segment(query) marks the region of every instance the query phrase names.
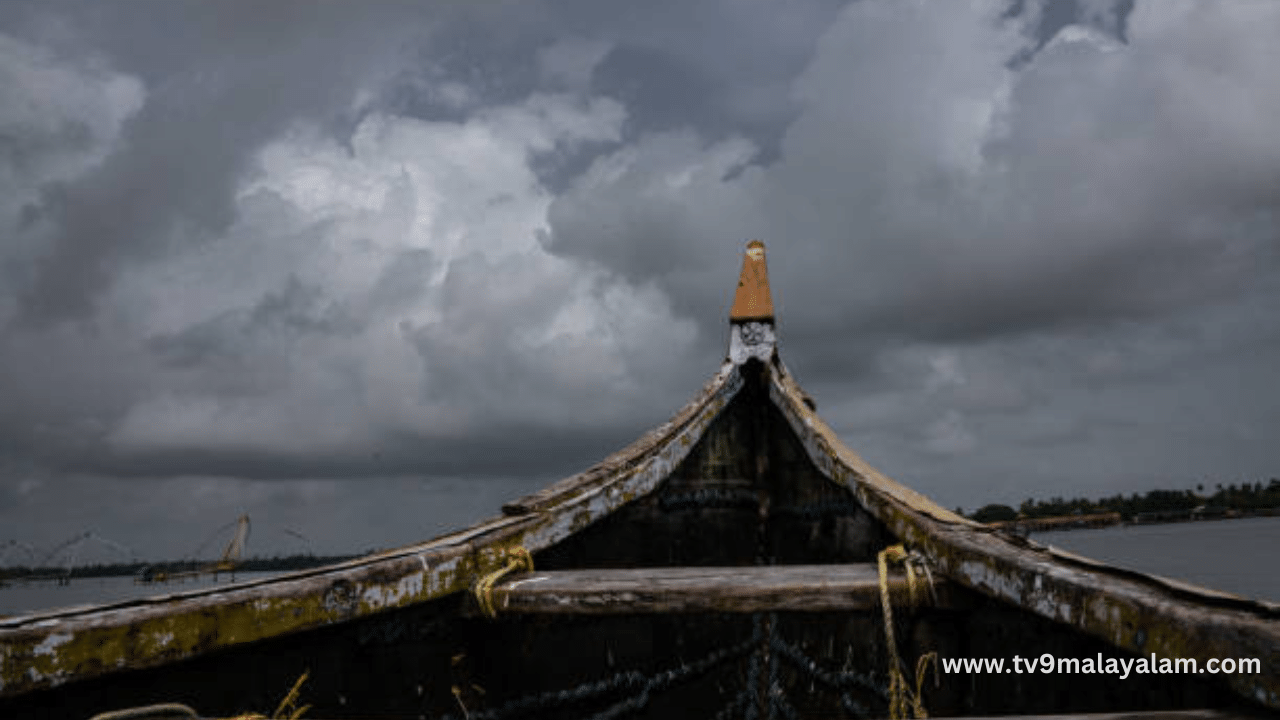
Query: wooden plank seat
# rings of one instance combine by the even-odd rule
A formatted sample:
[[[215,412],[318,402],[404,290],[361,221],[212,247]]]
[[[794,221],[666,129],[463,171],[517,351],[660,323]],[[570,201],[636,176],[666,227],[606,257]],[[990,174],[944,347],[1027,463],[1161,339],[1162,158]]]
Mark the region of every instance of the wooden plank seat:
[[[604,614],[791,611],[863,611],[880,609],[879,575],[875,563],[858,564],[786,565],[731,567],[656,567],[633,569],[597,569],[542,571],[513,575],[492,588],[492,601],[499,614]],[[917,595],[923,604],[946,601],[945,581],[916,577]],[[892,568],[886,581],[896,603],[909,598],[909,587],[904,571]],[[468,597],[468,613],[480,612],[473,598]]]

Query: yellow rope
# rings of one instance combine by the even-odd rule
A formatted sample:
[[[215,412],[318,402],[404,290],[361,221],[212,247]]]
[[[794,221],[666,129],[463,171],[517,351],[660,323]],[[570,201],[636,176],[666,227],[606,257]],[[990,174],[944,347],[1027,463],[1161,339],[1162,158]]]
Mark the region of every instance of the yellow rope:
[[[102,713],[94,716],[91,720],[140,720],[157,717],[162,713],[164,717],[175,717],[182,715],[192,718],[197,718],[197,712],[185,705],[173,703],[166,703]],[[309,669],[301,675],[270,717],[260,713],[242,713],[231,717],[226,720],[298,720],[311,706],[307,705],[296,707],[302,685],[309,676]]]
[[[908,600],[910,607],[918,607],[917,582],[914,567],[914,563],[905,561],[903,563],[908,583]]]
[[[143,720],[147,718],[164,717],[175,718],[181,716],[195,720],[199,717],[195,710],[186,705],[174,703],[163,703],[151,705],[124,709],[96,714],[89,720]]]
[[[910,716],[918,719],[929,717],[922,701],[922,688],[925,674],[932,660],[936,675],[937,652],[929,652],[918,658],[915,670],[915,693],[911,692],[904,674],[893,629],[892,605],[888,583],[888,566],[890,562],[903,565],[907,576],[908,592],[908,601],[913,608],[918,603],[917,575],[913,567],[913,558],[909,557],[903,546],[899,544],[883,549],[877,556],[880,592],[889,665],[890,720],[907,720]]]
[[[492,597],[493,588],[503,578],[512,572],[519,570],[530,572],[534,571],[534,566],[532,557],[528,550],[521,546],[517,546],[509,551],[515,557],[510,557],[505,566],[479,579],[473,588],[473,593],[477,603],[485,616],[492,618],[497,617],[497,610]]]
[[[309,669],[301,675],[277,707],[276,711],[270,716],[257,713],[249,713],[237,715],[227,720],[298,720],[312,706],[306,705],[300,707],[296,706],[302,686],[309,676]]]
[[[916,684],[915,695],[913,699],[913,706],[916,718],[927,718],[928,714],[922,702],[922,688],[926,673],[931,662],[934,670],[935,688],[939,683],[938,666],[938,656],[936,651],[930,651],[920,656],[917,660],[916,669]]]
[[[281,720],[297,720],[311,707],[307,705],[296,707],[302,686],[309,676],[309,670],[306,670],[298,679],[285,697],[278,706],[272,717]]]

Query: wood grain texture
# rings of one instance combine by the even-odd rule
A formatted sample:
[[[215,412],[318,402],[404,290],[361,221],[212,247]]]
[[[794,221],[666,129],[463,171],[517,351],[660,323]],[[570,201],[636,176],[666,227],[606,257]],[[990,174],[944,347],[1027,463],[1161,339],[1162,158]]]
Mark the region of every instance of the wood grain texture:
[[[501,613],[557,614],[602,614],[797,611],[803,612],[880,610],[878,572],[875,564],[847,564],[843,565],[795,565],[744,567],[672,567],[633,569],[601,569],[524,573],[496,587],[492,596]],[[888,583],[896,601],[906,600],[908,593],[906,576],[899,571],[891,571]],[[916,582],[922,602],[931,602],[930,585],[922,578]],[[946,600],[942,584],[931,586],[941,600]]]

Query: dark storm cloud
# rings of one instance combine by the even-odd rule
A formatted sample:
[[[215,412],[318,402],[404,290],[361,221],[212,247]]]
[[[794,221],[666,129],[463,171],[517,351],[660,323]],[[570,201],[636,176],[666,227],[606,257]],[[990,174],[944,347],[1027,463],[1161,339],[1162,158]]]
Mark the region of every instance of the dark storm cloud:
[[[309,478],[374,478],[392,475],[546,478],[590,463],[673,411],[710,369],[682,360],[696,339],[691,326],[668,313],[666,299],[635,273],[595,275],[545,256],[533,241],[549,200],[536,181],[561,189],[599,153],[651,128],[689,125],[710,136],[736,124],[764,146],[779,139],[789,108],[775,102],[834,6],[809,3],[780,26],[769,7],[731,3],[702,11],[722,38],[710,48],[695,29],[669,35],[685,4],[656,5],[636,18],[603,13],[595,3],[436,6],[281,3],[266,7],[158,2],[114,7],[69,3],[7,7],[5,28],[37,50],[89,99],[63,109],[56,132],[29,133],[14,140],[16,176],[28,200],[11,215],[23,226],[17,252],[5,258],[15,281],[3,293],[7,341],[0,355],[5,371],[6,501],[44,518],[35,524],[5,523],[50,544],[80,529],[155,525],[148,536],[120,538],[144,546],[173,531],[171,506],[186,484],[200,489],[179,507],[232,515],[249,504],[259,518],[274,502],[232,477],[274,480],[281,488],[311,487]],[[322,516],[364,494],[388,500],[375,484],[290,497]],[[433,531],[459,521],[460,500],[436,484]],[[68,500],[96,487],[118,499],[88,510]],[[57,159],[78,147],[81,154],[33,175],[28,157]],[[670,97],[680,78],[695,78],[680,98]],[[116,82],[116,94],[93,94],[106,81]],[[393,538],[402,543],[426,531],[414,529]]]
[[[303,455],[288,450],[220,447],[210,449],[193,442],[191,447],[148,452],[138,455],[100,453],[64,463],[58,470],[90,473],[115,479],[155,479],[199,475],[257,480],[345,480],[390,476],[487,479],[510,477],[515,468],[523,477],[553,479],[567,467],[586,467],[630,443],[634,438],[616,429],[569,426],[556,430],[522,424],[492,426],[466,436],[454,438],[408,434],[390,429],[370,443],[363,455],[339,447],[330,453],[314,452]]]
[[[1274,262],[1277,149],[1264,119],[1275,115],[1275,94],[1266,90],[1247,100],[1242,86],[1261,80],[1267,51],[1250,43],[1236,53],[1223,47],[1214,62],[1240,64],[1231,80],[1202,88],[1164,75],[1164,61],[1196,73],[1197,51],[1160,23],[1161,8],[1138,13],[1157,27],[1139,27],[1130,47],[1098,30],[1068,28],[1045,45],[1022,16],[1002,17],[996,2],[977,12],[962,2],[944,8],[855,3],[823,39],[813,62],[795,82],[803,111],[786,132],[779,163],[738,173],[721,144],[655,137],[602,162],[553,208],[549,248],[660,278],[677,300],[709,284],[712,235],[752,224],[774,240],[772,248],[803,256],[779,272],[807,313],[790,321],[792,331],[808,336],[837,325],[872,335],[938,340],[978,339],[1040,327],[1158,316],[1178,308],[1233,296]],[[665,267],[640,265],[629,254],[658,241]],[[1239,115],[1205,115],[1202,103],[1217,95]],[[706,269],[686,281],[669,270],[678,266]],[[828,268],[843,268],[844,282],[804,281],[830,276]],[[1031,48],[1035,53],[1015,70],[1008,59]],[[1114,24],[1127,17],[1121,6],[1105,16]],[[751,149],[742,149],[733,162],[751,163]]]
[[[1280,355],[1275,317],[1280,156],[1272,4],[1156,2],[881,2],[730,0],[612,5],[586,0],[468,3],[7,3],[0,12],[0,391],[0,523],[52,542],[87,528],[141,528],[125,542],[179,547],[185,525],[246,510],[285,524],[336,517],[321,533],[335,550],[415,539],[601,457],[674,411],[716,365],[743,240],[766,239],[784,354],[841,434],[889,471],[952,506],[1064,487],[1146,489],[1209,471],[1260,473],[1278,461],[1266,444],[1280,422],[1272,370]]]
[[[810,0],[789,3],[783,12],[770,0],[713,0],[695,3],[666,0],[631,6],[616,6],[585,0],[544,0],[537,2],[474,5],[468,9],[469,16],[506,49],[542,47],[554,41],[577,38],[604,43],[608,48],[590,82],[592,90],[623,100],[631,112],[631,132],[690,129],[713,137],[728,133],[744,134],[760,144],[767,157],[772,157],[781,133],[796,111],[787,87],[809,61],[813,44],[844,5],[846,0]]]
[[[865,3],[851,4],[819,42],[812,61],[791,87],[801,111],[786,130],[777,162],[760,165],[753,144],[693,135],[653,135],[598,161],[553,204],[546,247],[652,280],[668,291],[676,308],[713,307],[722,238],[763,236],[769,243],[773,284],[788,358],[833,420],[874,460],[946,501],[971,503],[975,487],[991,495],[1035,494],[1046,489],[1178,486],[1211,472],[1267,473],[1277,460],[1257,429],[1273,426],[1278,411],[1268,361],[1278,355],[1274,320],[1257,311],[1276,303],[1280,149],[1267,126],[1280,114],[1280,98],[1265,77],[1279,59],[1263,28],[1276,19],[1266,4],[1138,3],[1025,4],[1019,13],[997,4]],[[1215,451],[1194,453],[1163,441],[1171,412],[1180,438],[1214,438]],[[1220,334],[1212,327],[1242,316],[1253,320]],[[723,315],[693,312],[706,329],[715,327]],[[637,250],[654,247],[661,262]]]
[[[342,113],[357,84],[366,80],[404,40],[377,10],[354,14],[334,4],[284,2],[258,8],[239,4],[150,3],[106,7],[99,4],[69,5],[59,9],[75,18],[76,34],[90,35],[121,71],[136,74],[148,88],[147,102],[125,127],[121,140],[128,150],[113,153],[89,175],[45,189],[40,213],[48,247],[29,286],[24,288],[20,320],[37,323],[85,317],[123,260],[176,250],[226,229],[234,214],[230,194],[250,155],[267,139],[298,118],[332,119]]]

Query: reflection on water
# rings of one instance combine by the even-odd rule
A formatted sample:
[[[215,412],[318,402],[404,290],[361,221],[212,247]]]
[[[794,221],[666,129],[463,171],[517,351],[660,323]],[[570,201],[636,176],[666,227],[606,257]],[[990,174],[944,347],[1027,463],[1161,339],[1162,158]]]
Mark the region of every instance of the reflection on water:
[[[1280,556],[1280,516],[1243,519],[1112,527],[1092,530],[1059,531],[1033,534],[1032,539],[1043,544],[1053,545],[1077,554],[1143,572],[1187,581],[1210,588],[1248,597],[1280,602]]]
[[[230,576],[222,572],[215,581],[213,574],[161,583],[139,584],[130,577],[72,578],[66,586],[53,581],[10,582],[0,588],[0,615],[13,615],[82,605],[99,604],[159,595],[169,595],[213,586],[226,587],[232,584]],[[237,583],[281,574],[270,572],[235,573]]]

